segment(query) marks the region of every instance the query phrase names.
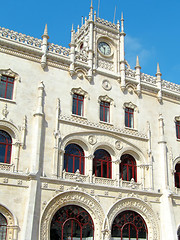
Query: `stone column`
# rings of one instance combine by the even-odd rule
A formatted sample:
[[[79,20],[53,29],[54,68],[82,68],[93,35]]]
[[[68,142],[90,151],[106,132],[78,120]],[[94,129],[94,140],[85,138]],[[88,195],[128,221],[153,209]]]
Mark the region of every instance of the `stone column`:
[[[25,214],[24,219],[24,229],[22,239],[27,240],[38,240],[39,238],[39,220],[40,216],[41,196],[41,187],[40,178],[42,171],[42,135],[43,125],[44,113],[43,109],[44,97],[44,86],[42,81],[38,87],[38,92],[37,107],[36,111],[34,115],[34,124],[32,144],[32,154],[31,158],[29,158],[31,161],[31,172],[29,175],[29,185],[28,202],[27,202]]]
[[[159,120],[159,143],[158,141],[159,147],[159,159],[161,168],[160,169],[159,168],[160,172],[161,190],[162,191],[161,204],[161,236],[163,240],[175,239],[177,238],[176,233],[176,229],[175,220],[173,212],[172,200],[171,193],[169,189],[168,171],[167,156],[167,147],[165,139],[164,128],[164,121],[162,116],[160,113]]]

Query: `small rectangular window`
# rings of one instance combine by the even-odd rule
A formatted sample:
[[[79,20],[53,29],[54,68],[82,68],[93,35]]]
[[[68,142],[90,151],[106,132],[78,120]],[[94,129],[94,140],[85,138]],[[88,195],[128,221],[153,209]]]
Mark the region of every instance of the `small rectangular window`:
[[[109,122],[110,122],[110,103],[108,102],[101,101],[100,104],[100,121]]]
[[[14,78],[12,77],[10,77],[2,75],[1,77],[0,86],[0,96],[1,98],[12,99],[13,97],[13,92],[14,82]]]
[[[180,139],[180,121],[176,121],[176,135],[177,139]]]
[[[125,126],[130,128],[134,128],[134,109],[129,108],[125,108]]]
[[[76,115],[83,116],[83,110],[84,96],[76,94],[73,94],[73,100],[72,113]]]

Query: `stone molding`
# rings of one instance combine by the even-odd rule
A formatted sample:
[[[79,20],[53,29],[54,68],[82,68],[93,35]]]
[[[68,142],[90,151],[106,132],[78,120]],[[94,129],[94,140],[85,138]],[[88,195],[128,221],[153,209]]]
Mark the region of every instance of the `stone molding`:
[[[72,88],[71,93],[71,95],[76,94],[84,96],[84,98],[87,98],[88,97],[88,93],[80,87],[78,88]]]
[[[158,240],[160,239],[159,226],[159,221],[157,215],[152,209],[152,207],[140,199],[135,198],[131,197],[127,197],[129,198],[125,198],[116,202],[109,211],[107,215],[109,222],[110,230],[116,216],[120,213],[127,210],[131,210],[136,212],[142,216],[146,223],[148,230],[148,239],[151,240]]]
[[[138,130],[130,129],[123,129],[117,128],[110,124],[102,123],[94,123],[87,120],[88,119],[80,118],[75,116],[71,117],[73,116],[60,115],[60,116],[59,120],[74,124],[80,125],[93,128],[94,129],[102,130],[107,131],[112,133],[124,135],[132,138],[136,138],[147,141],[148,139],[147,135],[144,134],[137,131]]]
[[[51,221],[54,215],[61,207],[72,204],[80,206],[84,208],[90,215],[91,216],[95,226],[95,232],[94,236],[96,236],[96,238],[94,239],[101,240],[102,240],[101,232],[104,218],[105,217],[104,212],[102,208],[98,202],[91,196],[85,193],[77,191],[66,191],[68,192],[61,193],[56,196],[48,202],[42,214],[40,228],[40,240],[50,240],[50,233],[49,235],[50,229]]]

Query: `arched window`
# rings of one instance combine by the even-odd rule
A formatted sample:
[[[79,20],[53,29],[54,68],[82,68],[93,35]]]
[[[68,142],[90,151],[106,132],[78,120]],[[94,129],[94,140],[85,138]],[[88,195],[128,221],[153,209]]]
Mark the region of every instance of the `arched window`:
[[[64,161],[64,168],[66,171],[67,172],[75,173],[77,170],[78,168],[80,172],[82,174],[84,174],[84,152],[82,148],[76,144],[70,144],[65,148]]]
[[[55,213],[51,223],[50,238],[52,240],[93,240],[94,238],[94,227],[92,219],[86,210],[85,210],[81,207],[74,205],[70,205],[63,207]]]
[[[177,233],[178,239],[179,240],[180,240],[180,227],[179,225]]]
[[[143,218],[137,213],[133,211],[125,211],[121,213],[115,218],[115,219],[112,226],[112,240],[143,240],[147,239],[148,233],[146,224]]]
[[[0,213],[0,239],[2,240],[6,240],[7,226],[7,222],[5,217]]]
[[[133,178],[136,183],[137,179],[137,175],[136,162],[134,158],[130,155],[128,154],[124,154],[124,156],[123,154],[121,158],[120,171],[120,176],[123,180],[128,181],[129,181]]]
[[[97,150],[96,150],[94,154],[93,165],[93,174],[98,177],[110,178],[112,177],[111,162],[111,157],[109,153],[105,150],[101,149]]]
[[[175,187],[180,188],[180,163],[177,163],[175,167]]]
[[[9,134],[6,132],[2,130],[0,130],[0,163],[6,163],[10,164],[11,157],[12,141],[12,140]]]

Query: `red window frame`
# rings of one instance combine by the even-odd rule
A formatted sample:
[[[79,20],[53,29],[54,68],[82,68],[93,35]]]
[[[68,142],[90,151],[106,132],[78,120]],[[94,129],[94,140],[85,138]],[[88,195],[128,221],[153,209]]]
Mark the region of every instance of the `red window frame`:
[[[0,97],[8,99],[12,99],[13,97],[14,80],[14,78],[13,77],[9,77],[4,75],[1,76],[0,87]]]
[[[94,173],[96,177],[111,178],[112,178],[112,163],[110,154],[105,150],[101,149],[97,149],[94,154],[93,165],[93,175]]]
[[[12,144],[12,139],[10,135],[6,132],[2,130],[0,130],[0,162],[2,163],[6,163],[10,164],[11,160],[11,156]]]
[[[83,116],[84,114],[84,97],[83,95],[75,94],[74,92],[73,96],[73,100],[72,113],[76,115]]]
[[[177,139],[180,139],[180,121],[176,121],[176,135]]]
[[[130,128],[134,128],[134,109],[128,108],[126,106],[125,111],[125,126]]]
[[[123,154],[121,158],[120,171],[120,176],[122,179],[123,180],[127,181],[131,181],[132,177],[136,183],[137,181],[137,171],[136,162],[133,156],[132,156],[128,154],[124,154],[124,156]]]
[[[111,230],[112,235],[112,239],[114,238],[118,238],[119,240],[123,240],[124,238],[124,237],[129,240],[133,238],[134,239],[138,240],[139,238],[142,239],[147,240],[148,238],[148,231],[147,226],[143,218],[137,213],[133,211],[127,211],[121,212],[114,220],[112,227],[112,232]]]
[[[65,168],[66,172],[70,172],[75,173],[79,168],[80,174],[84,174],[84,165],[85,160],[84,153],[83,149],[78,145],[76,144],[70,144],[65,147],[64,161],[64,170]]]
[[[175,187],[180,188],[180,163],[177,163],[175,167],[175,171],[176,171],[174,175],[175,179]]]
[[[51,225],[50,238],[53,239],[62,239],[73,240],[76,236],[80,240],[81,240],[87,237],[92,237],[94,240],[94,225],[93,221],[91,217],[87,211],[81,207],[74,205],[67,205],[58,210],[55,214],[52,220]]]
[[[2,240],[6,240],[7,234],[7,221],[5,217],[0,213],[0,239]]]
[[[109,102],[101,101],[100,104],[100,121],[106,122],[110,122],[110,104]]]

